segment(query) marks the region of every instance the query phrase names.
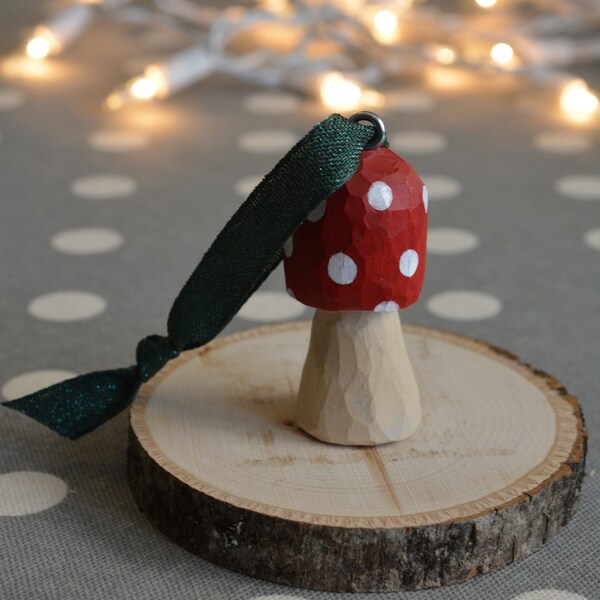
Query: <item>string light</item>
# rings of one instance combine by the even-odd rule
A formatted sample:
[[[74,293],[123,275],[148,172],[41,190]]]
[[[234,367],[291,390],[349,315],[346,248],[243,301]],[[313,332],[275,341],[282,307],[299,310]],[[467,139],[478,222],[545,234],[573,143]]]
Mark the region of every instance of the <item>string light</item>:
[[[50,52],[51,45],[45,37],[38,35],[29,40],[26,46],[26,52],[29,57],[33,59],[40,60],[47,57]]]
[[[204,78],[214,70],[215,62],[202,47],[193,47],[174,54],[164,62],[148,65],[141,76],[132,79],[112,92],[105,100],[105,107],[111,110],[118,110],[128,103],[137,100],[145,101],[154,98],[162,99]]]
[[[375,13],[373,20],[373,35],[380,43],[387,44],[391,44],[398,40],[398,17],[394,12],[388,9],[383,9]]]
[[[89,4],[73,4],[58,13],[49,21],[35,28],[32,36],[25,45],[25,52],[31,59],[42,60],[49,56],[60,53],[82,33],[92,19],[93,9]]]
[[[510,63],[513,59],[514,55],[514,50],[509,44],[505,43],[497,43],[492,47],[491,52],[491,56],[493,60],[497,63],[501,65],[506,65]]]
[[[321,77],[319,88],[319,93],[322,101],[329,108],[341,111],[348,111],[356,109],[360,106],[379,107],[383,106],[385,99],[383,94],[371,89],[363,89],[360,84],[338,72],[330,72]]]
[[[181,38],[202,39],[204,47],[192,46],[148,67],[137,77],[119,86],[106,98],[105,105],[113,111],[131,102],[166,98],[217,71],[230,77],[269,87],[287,87],[305,93],[317,93],[328,107],[343,111],[356,109],[359,105],[382,106],[384,95],[365,86],[377,84],[389,77],[402,77],[423,73],[431,85],[452,89],[473,83],[476,73],[494,73],[490,63],[560,90],[560,107],[573,120],[586,118],[599,109],[599,100],[580,79],[566,81],[563,69],[576,63],[588,64],[600,58],[600,46],[594,38],[575,35],[594,27],[595,23],[585,9],[575,4],[567,19],[557,6],[561,0],[552,0],[550,10],[542,11],[537,4],[527,15],[521,15],[510,1],[504,11],[514,19],[507,23],[506,36],[517,44],[518,53],[507,43],[489,44],[497,24],[493,18],[482,21],[467,10],[464,15],[433,12],[421,2],[410,0],[311,0],[307,2],[288,0],[258,0],[251,7],[233,6],[225,9],[199,8],[191,3],[166,0],[155,2],[144,11],[120,9],[132,0],[72,0],[71,4],[35,30],[20,52],[1,64],[2,75],[30,76],[33,70],[54,68],[59,62],[42,60],[62,51],[82,33],[97,10],[114,21],[151,27],[164,24]],[[283,48],[269,46],[273,32],[279,32],[289,43]],[[397,44],[408,9],[413,10],[406,19],[411,26],[402,44]],[[248,33],[248,49],[240,51],[235,43],[241,32]],[[487,10],[496,5],[497,0],[474,0],[477,6]],[[386,51],[372,40],[394,47]],[[441,44],[431,43],[430,39],[444,40]],[[365,36],[365,27],[372,37]]]
[[[339,72],[332,72],[323,76],[321,80],[319,92],[323,103],[330,108],[345,111],[353,110],[359,106],[362,94],[362,90],[358,83],[347,78]]]
[[[571,119],[575,121],[582,121],[588,119],[591,115],[597,111],[600,103],[597,97],[589,90],[588,86],[583,80],[575,79],[566,84],[561,91],[560,100],[560,106],[563,112]]]
[[[435,52],[435,58],[437,62],[443,65],[449,65],[453,64],[456,60],[456,52],[452,48],[448,47],[439,47]]]

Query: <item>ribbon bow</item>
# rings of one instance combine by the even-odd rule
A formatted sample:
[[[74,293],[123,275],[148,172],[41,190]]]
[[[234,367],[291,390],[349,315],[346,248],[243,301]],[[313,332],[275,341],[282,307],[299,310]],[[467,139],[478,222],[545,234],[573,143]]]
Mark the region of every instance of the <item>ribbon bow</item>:
[[[65,381],[4,404],[34,419],[67,438],[76,439],[98,427],[130,404],[140,386],[154,375],[169,361],[184,351],[202,346],[217,336],[281,260],[281,247],[318,204],[341,187],[356,172],[361,154],[374,135],[374,129],[334,114],[318,124],[288,152],[242,204],[218,235],[178,295],[169,313],[166,336],[152,335],[140,340],[136,352],[136,365],[126,368],[94,372]]]

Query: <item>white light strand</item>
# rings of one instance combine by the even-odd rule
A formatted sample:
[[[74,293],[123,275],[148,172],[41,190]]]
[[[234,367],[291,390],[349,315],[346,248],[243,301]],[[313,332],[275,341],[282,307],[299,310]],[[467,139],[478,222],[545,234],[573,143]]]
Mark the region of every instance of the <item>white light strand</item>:
[[[567,79],[557,70],[600,59],[600,41],[597,34],[600,23],[600,1],[580,0],[577,4],[564,0],[531,0],[529,17],[521,16],[519,0],[473,0],[473,9],[453,14],[424,1],[415,4],[410,0],[259,0],[255,7],[230,6],[223,9],[201,6],[190,0],[148,0],[149,4],[129,6],[131,0],[80,0],[37,28],[26,46],[27,55],[37,59],[59,53],[84,32],[96,9],[115,21],[164,29],[187,41],[190,47],[147,67],[139,76],[117,88],[106,100],[107,107],[117,108],[130,101],[167,97],[216,72],[268,87],[285,87],[321,97],[325,105],[342,110],[342,106],[378,105],[382,100],[381,95],[367,87],[379,84],[385,79],[422,72],[431,65],[452,66],[487,75],[500,71],[507,71],[555,86],[563,112],[575,120],[574,114],[590,116],[598,111],[598,98],[585,83],[569,75]],[[229,48],[241,34],[255,35],[255,48],[240,54]],[[277,37],[285,48],[260,43]],[[502,28],[496,28],[496,18],[501,19]],[[260,34],[261,28],[268,28],[269,34]],[[320,44],[327,50],[313,51]],[[411,33],[404,39],[403,30]]]

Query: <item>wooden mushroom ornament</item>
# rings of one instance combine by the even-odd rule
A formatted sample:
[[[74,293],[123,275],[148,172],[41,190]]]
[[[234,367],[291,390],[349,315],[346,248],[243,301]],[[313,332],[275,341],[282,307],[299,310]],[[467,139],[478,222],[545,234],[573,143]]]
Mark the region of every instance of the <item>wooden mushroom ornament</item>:
[[[284,247],[284,266],[288,292],[299,301],[316,309],[312,324],[310,344],[300,383],[297,402],[297,425],[313,436],[326,442],[348,445],[373,445],[405,439],[415,431],[421,420],[419,393],[402,334],[398,311],[415,303],[420,296],[425,270],[428,201],[426,188],[411,165],[384,145],[385,131],[379,118],[371,114],[359,113],[360,120],[368,119],[379,129],[379,144],[363,152],[357,171],[342,187],[323,202],[297,230]]]

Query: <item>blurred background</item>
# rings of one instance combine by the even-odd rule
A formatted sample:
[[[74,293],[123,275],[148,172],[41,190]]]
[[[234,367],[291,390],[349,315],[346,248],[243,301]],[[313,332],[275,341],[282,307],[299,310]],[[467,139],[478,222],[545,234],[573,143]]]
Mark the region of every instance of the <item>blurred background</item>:
[[[430,190],[428,270],[421,301],[401,314],[403,321],[455,331],[499,345],[558,378],[581,402],[591,435],[581,510],[570,525],[536,555],[501,572],[480,577],[458,587],[418,593],[419,598],[568,600],[600,598],[598,468],[600,317],[600,4],[597,0],[317,1],[266,0],[236,4],[208,4],[186,0],[75,2],[32,0],[0,0],[0,313],[0,387],[4,399],[11,399],[76,374],[132,364],[137,341],[151,333],[163,333],[172,301],[222,226],[262,177],[309,128],[329,114],[373,110],[385,119],[391,148],[412,163]],[[337,598],[342,596],[282,588],[219,569],[169,543],[139,515],[125,482],[126,414],[75,443],[63,440],[20,414],[0,410],[0,532],[8,550],[0,556],[2,598],[130,598]],[[277,270],[225,330],[229,332],[265,323],[311,317],[310,311],[286,295],[282,269]]]

